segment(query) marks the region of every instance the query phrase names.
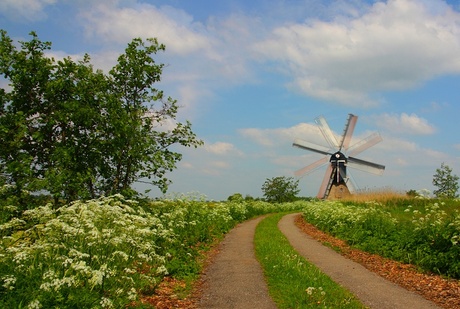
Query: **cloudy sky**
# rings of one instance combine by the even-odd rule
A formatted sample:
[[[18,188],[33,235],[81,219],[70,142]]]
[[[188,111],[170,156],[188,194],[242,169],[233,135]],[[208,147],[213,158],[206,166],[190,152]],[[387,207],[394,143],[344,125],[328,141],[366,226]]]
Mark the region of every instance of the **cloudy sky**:
[[[236,192],[255,197],[262,197],[261,186],[268,177],[293,176],[295,171],[323,157],[291,146],[296,138],[327,146],[313,119],[324,115],[334,133],[341,135],[348,113],[359,116],[352,143],[358,142],[373,132],[379,132],[384,140],[357,157],[385,165],[386,169],[382,177],[351,169],[350,174],[360,188],[370,190],[388,188],[401,191],[427,189],[432,190],[433,175],[443,162],[453,168],[454,174],[460,175],[460,7],[457,0],[390,0],[386,1],[360,0],[168,0],[1,0],[0,5],[0,27],[16,40],[28,40],[30,31],[36,31],[41,39],[54,43],[50,56],[79,58],[85,53],[90,54],[95,67],[107,70],[114,65],[117,57],[132,39],[155,37],[166,46],[166,52],[157,56],[157,61],[166,64],[159,88],[180,102],[179,121],[190,120],[197,135],[206,143],[199,149],[177,149],[184,155],[175,172],[169,174],[174,182],[170,187],[170,193],[198,192],[212,199],[221,200]],[[315,196],[327,167],[322,167],[300,178],[301,196]],[[158,192],[154,190],[149,194],[156,196]]]

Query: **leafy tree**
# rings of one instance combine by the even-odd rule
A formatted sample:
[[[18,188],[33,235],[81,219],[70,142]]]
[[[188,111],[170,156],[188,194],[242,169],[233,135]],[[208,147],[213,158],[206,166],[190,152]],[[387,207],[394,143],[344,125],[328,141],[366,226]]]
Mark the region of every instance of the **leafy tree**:
[[[162,91],[154,87],[159,82],[164,64],[157,64],[152,57],[158,52],[165,50],[165,46],[158,43],[156,39],[133,39],[108,74],[93,69],[87,54],[79,62],[68,58],[57,61],[46,56],[46,51],[51,49],[51,42],[41,42],[35,32],[31,33],[31,40],[16,46],[4,30],[0,30],[0,75],[9,82],[9,88],[0,89],[0,171],[6,184],[11,185],[15,194],[19,197],[25,192],[48,191],[57,200],[61,198],[68,200],[94,198],[103,195],[132,192],[132,184],[146,178],[165,193],[170,182],[165,174],[176,168],[176,164],[181,158],[181,154],[170,149],[174,144],[197,147],[203,143],[193,133],[189,122],[182,123],[175,121],[178,110],[177,102],[169,97],[165,97]]]
[[[409,197],[415,197],[419,196],[419,194],[415,189],[411,189],[407,191],[406,194]]]
[[[269,202],[275,202],[280,203],[293,201],[297,199],[296,197],[300,190],[298,187],[299,181],[294,179],[293,177],[280,176],[269,179],[266,179],[262,187],[262,189],[265,199]]]
[[[234,194],[228,197],[227,200],[227,201],[232,202],[242,202],[244,199],[241,193],[234,193]]]
[[[459,196],[457,194],[459,187],[458,181],[459,179],[458,175],[452,174],[452,170],[449,166],[444,163],[442,163],[440,168],[436,169],[436,173],[433,175],[433,179],[432,184],[439,189],[432,191],[438,198],[455,198]]]

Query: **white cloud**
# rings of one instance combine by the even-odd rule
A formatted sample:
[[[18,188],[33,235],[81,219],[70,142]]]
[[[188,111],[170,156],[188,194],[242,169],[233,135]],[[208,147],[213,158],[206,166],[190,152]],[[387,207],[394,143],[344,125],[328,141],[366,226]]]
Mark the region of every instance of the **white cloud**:
[[[211,163],[210,161],[210,166],[213,167],[221,169],[226,169],[230,167],[230,164],[228,162],[224,161],[212,161]]]
[[[443,110],[446,108],[450,107],[450,104],[446,103],[432,102],[427,106],[422,108],[421,111],[425,113],[429,113],[438,112]]]
[[[204,167],[198,170],[204,174],[212,176],[220,176],[223,170],[229,169],[231,165],[230,164],[229,162],[221,161],[212,161],[207,163]]]
[[[421,118],[415,114],[409,114],[403,113],[399,115],[395,114],[385,114],[377,116],[372,117],[375,125],[385,129],[390,132],[398,134],[425,135],[430,135],[435,133],[436,129],[433,125],[429,124],[427,120],[423,118]]]
[[[335,101],[347,106],[372,106],[378,104],[372,95],[380,91],[407,89],[442,74],[460,73],[460,14],[454,11],[442,1],[402,0],[390,0],[386,2],[377,2],[364,14],[356,18],[337,18],[332,22],[314,21],[301,24],[291,24],[276,28],[269,39],[256,43],[253,48],[270,61],[279,61],[283,66],[282,70],[293,77],[291,86],[307,95],[326,100]]]
[[[258,144],[269,147],[277,146],[281,144],[291,143],[297,138],[307,140],[317,144],[321,144],[325,142],[317,126],[313,124],[301,123],[292,127],[286,128],[265,129],[253,128],[240,129],[239,133],[244,137],[252,140]]]
[[[394,152],[402,153],[411,152],[415,152],[419,149],[416,143],[412,141],[404,140],[404,139],[387,136],[383,137],[383,142],[378,145],[380,146],[385,153]]]
[[[124,7],[115,2],[108,3],[104,2],[82,9],[81,17],[82,23],[89,37],[104,44],[104,49],[118,49],[129,42],[135,37],[157,37],[159,42],[166,45],[166,52],[157,54],[156,61],[166,64],[162,76],[162,87],[166,93],[170,94],[186,109],[181,111],[193,116],[199,112],[209,110],[203,105],[213,101],[217,89],[230,87],[234,85],[253,83],[257,83],[247,48],[255,39],[254,35],[260,35],[259,29],[264,29],[259,20],[254,18],[236,14],[218,18],[211,16],[207,18],[206,23],[196,21],[193,16],[183,10],[167,6],[156,6],[148,4],[135,4],[131,2],[123,2]],[[110,62],[115,63],[114,53],[100,52],[101,56],[95,56],[96,63],[105,68],[110,68]]]
[[[44,12],[44,8],[49,5],[55,4],[58,0],[2,0],[0,3],[0,13],[3,13],[3,15],[11,19],[18,20],[25,19],[28,21],[34,21],[42,19],[46,17],[46,15]]]
[[[194,167],[193,164],[192,164],[189,162],[181,162],[180,164],[182,168],[191,169],[195,168]]]
[[[207,51],[211,46],[211,42],[207,36],[200,33],[203,29],[201,24],[193,21],[193,17],[181,10],[176,9],[169,6],[164,6],[160,8],[149,4],[139,4],[134,7],[127,7],[119,8],[100,3],[99,4],[81,14],[85,21],[88,35],[95,35],[103,40],[125,44],[135,37],[141,37],[143,38],[154,37],[158,38],[159,42],[165,44],[169,52],[176,54],[185,54],[198,51]]]
[[[215,142],[217,143],[209,144],[205,144],[205,148],[207,152],[218,155],[228,155],[235,154],[241,157],[242,153],[242,152],[237,149],[236,148],[233,144],[225,142]]]

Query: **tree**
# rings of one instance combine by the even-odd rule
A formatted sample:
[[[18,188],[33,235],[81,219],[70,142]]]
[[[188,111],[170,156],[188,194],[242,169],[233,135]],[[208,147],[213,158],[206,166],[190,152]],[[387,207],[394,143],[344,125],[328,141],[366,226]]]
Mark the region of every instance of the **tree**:
[[[227,198],[227,201],[232,202],[242,202],[244,199],[241,193],[235,193],[233,194]]]
[[[269,202],[276,202],[278,203],[294,201],[298,197],[296,197],[300,190],[298,186],[299,181],[294,179],[293,177],[278,176],[270,179],[266,179],[262,187],[262,189],[265,199]]]
[[[436,173],[433,175],[433,179],[432,184],[439,189],[433,191],[437,198],[454,198],[459,197],[457,193],[459,188],[458,179],[460,178],[456,175],[452,174],[452,170],[449,166],[444,163],[442,163],[440,168],[436,169]]]
[[[166,173],[176,168],[176,163],[181,160],[181,154],[171,150],[171,146],[177,145],[198,147],[202,143],[192,131],[190,122],[181,123],[176,121],[178,109],[177,102],[155,87],[160,80],[164,64],[157,64],[152,57],[166,48],[155,39],[133,39],[108,74],[93,69],[87,54],[78,62],[68,58],[57,61],[46,56],[46,51],[51,49],[51,42],[41,42],[33,31],[31,41],[23,42],[17,48],[4,30],[0,30],[0,76],[9,81],[9,88],[0,90],[0,171],[7,185],[12,185],[17,196],[26,190],[30,192],[47,191],[57,199],[64,198],[68,201],[79,199],[94,198],[98,196],[132,191],[133,183],[146,179],[165,193],[169,184]]]

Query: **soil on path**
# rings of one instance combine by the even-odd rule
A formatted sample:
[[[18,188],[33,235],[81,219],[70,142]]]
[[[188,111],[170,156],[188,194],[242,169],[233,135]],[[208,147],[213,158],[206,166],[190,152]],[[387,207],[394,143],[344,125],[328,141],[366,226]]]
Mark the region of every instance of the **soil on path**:
[[[332,279],[345,286],[359,298],[362,302],[371,308],[439,308],[433,303],[412,292],[393,284],[373,273],[378,273],[402,285],[422,293],[425,297],[435,300],[445,308],[457,308],[460,291],[460,284],[456,281],[451,281],[440,278],[422,278],[414,270],[410,270],[373,255],[362,252],[347,255],[365,265],[373,271],[365,269],[358,263],[353,262],[327,247],[321,245],[320,241],[326,241],[345,251],[353,251],[337,243],[338,240],[321,232],[299,219],[300,214],[292,214],[282,218],[279,223],[279,227],[297,251],[328,274]],[[268,290],[262,269],[255,256],[253,240],[256,226],[264,217],[260,217],[240,224],[228,233],[224,239],[218,246],[203,274],[193,297],[185,300],[165,296],[161,298],[165,306],[160,306],[156,300],[157,308],[186,308],[219,309],[236,308],[273,309],[277,307],[268,295]],[[304,223],[300,226],[299,221]]]
[[[300,230],[295,224],[295,219],[299,214],[291,214],[283,217],[279,222],[278,227],[285,235],[295,250],[309,261],[320,269],[332,279],[346,288],[350,291],[367,306],[371,308],[388,309],[400,309],[413,308],[422,309],[439,308],[436,304],[381,277],[365,268],[360,264],[346,258],[329,248],[325,246]]]
[[[253,240],[256,226],[263,219],[260,217],[240,224],[229,232],[219,246],[219,252],[214,258],[211,263],[206,269],[202,277],[202,289],[201,298],[198,303],[198,308],[228,309],[235,308],[247,309],[251,308],[258,309],[277,309],[276,305],[269,296],[267,286],[264,278],[263,271],[255,256]]]

